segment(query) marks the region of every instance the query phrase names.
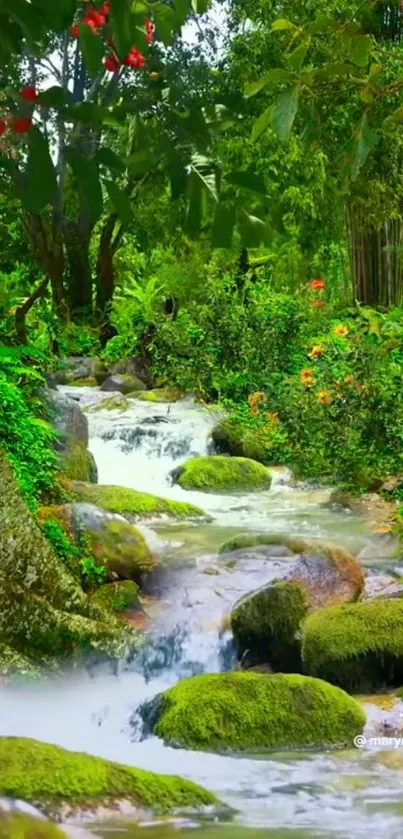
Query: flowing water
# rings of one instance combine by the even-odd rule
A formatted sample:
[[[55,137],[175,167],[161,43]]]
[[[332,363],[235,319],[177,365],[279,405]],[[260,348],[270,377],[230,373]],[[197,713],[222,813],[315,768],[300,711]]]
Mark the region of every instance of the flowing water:
[[[204,785],[236,811],[234,817],[216,823],[184,820],[139,826],[122,822],[89,827],[96,836],[106,839],[136,839],[146,826],[148,839],[166,839],[194,837],[195,827],[204,839],[285,839],[353,837],[400,839],[403,832],[403,752],[350,749],[342,752],[272,754],[268,757],[233,757],[168,748],[154,736],[139,742],[136,709],[140,703],[188,674],[225,670],[234,665],[231,638],[222,628],[224,617],[240,594],[283,574],[289,566],[290,559],[263,559],[253,552],[232,569],[218,552],[220,544],[236,533],[250,531],[284,532],[313,539],[326,538],[367,554],[379,566],[383,564],[365,521],[327,507],[328,490],[292,486],[286,470],[277,470],[270,492],[226,496],[184,491],[171,484],[170,471],[189,456],[209,452],[209,435],[218,414],[187,400],[167,406],[132,400],[130,410],[89,412],[90,446],[98,466],[100,483],[122,485],[197,504],[207,512],[200,523],[174,524],[161,520],[143,529],[152,546],[173,559],[172,569],[157,580],[158,597],[149,598],[148,644],[132,665],[122,664],[118,674],[107,671],[75,672],[63,680],[4,690],[0,697],[0,734],[28,736],[159,772],[178,773]],[[86,406],[105,396],[93,390],[62,388]],[[382,713],[371,707],[371,717]]]

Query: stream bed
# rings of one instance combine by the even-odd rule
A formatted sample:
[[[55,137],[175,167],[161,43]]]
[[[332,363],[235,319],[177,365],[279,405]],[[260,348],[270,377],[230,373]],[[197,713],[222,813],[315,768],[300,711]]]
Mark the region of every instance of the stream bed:
[[[135,825],[123,821],[87,826],[93,835],[105,839],[138,839],[147,828],[147,839],[188,839],[196,833],[205,839],[299,839],[304,837],[374,839],[379,836],[398,839],[403,835],[403,748],[383,751],[368,748],[331,752],[307,752],[235,757],[171,749],[154,737],[139,741],[135,710],[145,698],[151,697],[184,676],[202,672],[218,672],[234,666],[231,636],[222,628],[233,603],[242,594],[286,572],[290,559],[266,560],[252,554],[232,569],[218,553],[219,546],[233,535],[249,531],[282,533],[337,542],[366,557],[372,573],[389,565],[364,519],[328,507],[329,489],[293,486],[287,470],[276,470],[271,491],[241,495],[218,495],[184,491],[171,485],[169,472],[188,457],[209,452],[209,436],[218,414],[187,399],[171,405],[132,401],[129,410],[89,412],[90,446],[98,466],[100,483],[121,485],[196,504],[204,509],[208,517],[199,523],[148,522],[144,532],[153,548],[175,559],[175,566],[158,579],[158,596],[149,599],[148,641],[143,652],[130,665],[122,663],[118,673],[103,667],[91,672],[74,672],[60,680],[4,689],[0,695],[0,735],[28,736],[79,751],[84,751],[145,769],[183,775],[211,789],[236,812],[233,819],[214,822],[182,819],[156,824]],[[96,389],[60,388],[79,400],[84,409],[104,396]],[[369,716],[376,719],[380,709],[370,705]]]

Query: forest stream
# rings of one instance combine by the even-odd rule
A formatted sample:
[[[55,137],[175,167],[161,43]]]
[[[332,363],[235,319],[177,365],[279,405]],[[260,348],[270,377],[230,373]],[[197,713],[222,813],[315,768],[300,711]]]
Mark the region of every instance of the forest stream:
[[[236,812],[200,821],[182,817],[167,822],[133,825],[120,818],[114,823],[85,825],[90,834],[105,839],[135,839],[147,829],[149,839],[189,838],[197,833],[204,839],[261,839],[353,837],[400,839],[403,834],[402,776],[403,747],[382,751],[372,748],[317,752],[305,752],[236,757],[172,749],[153,736],[140,740],[136,709],[144,699],[153,696],[185,676],[203,672],[217,672],[236,667],[229,633],[223,630],[223,619],[240,595],[283,574],[292,559],[242,559],[235,568],[228,567],[218,553],[219,546],[233,535],[246,531],[280,533],[338,542],[360,555],[371,576],[394,562],[377,555],[376,541],[365,520],[327,506],[329,489],[294,486],[287,470],[275,470],[271,491],[242,495],[218,495],[185,491],[171,484],[170,471],[190,456],[209,452],[209,435],[218,415],[188,399],[172,404],[153,404],[132,400],[129,410],[88,412],[91,450],[96,460],[101,484],[116,484],[194,503],[207,512],[201,523],[148,522],[142,529],[153,550],[172,558],[172,570],[162,572],[145,604],[147,643],[132,664],[122,664],[118,673],[99,668],[90,672],[76,672],[58,681],[10,687],[3,691],[0,700],[0,735],[27,736],[158,772],[178,773],[207,787]],[[65,387],[60,389],[75,397],[84,409],[103,395],[94,390]],[[369,703],[368,720],[382,719],[382,710]]]

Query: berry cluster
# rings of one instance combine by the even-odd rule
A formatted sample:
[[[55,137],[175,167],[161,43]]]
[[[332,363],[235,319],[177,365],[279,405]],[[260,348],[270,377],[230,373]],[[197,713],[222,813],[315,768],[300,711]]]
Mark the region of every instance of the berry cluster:
[[[9,129],[18,134],[24,134],[30,131],[32,123],[32,117],[25,115],[11,115],[7,117],[0,118],[0,137],[4,136]],[[33,87],[28,86],[20,89],[20,96],[21,100],[29,105],[34,106],[38,96],[36,89]]]
[[[70,31],[73,38],[79,37],[79,23],[86,26],[95,34],[100,34],[107,25],[110,11],[110,2],[105,2],[98,8],[88,3],[84,17],[80,21],[73,24]],[[110,50],[104,60],[104,66],[107,71],[114,73],[119,71],[122,65],[141,70],[145,65],[145,57],[136,47],[132,46],[122,63],[118,57],[111,38],[106,37],[106,42],[110,48]],[[145,20],[145,31],[146,41],[149,45],[153,42],[154,34],[154,23],[150,20]]]

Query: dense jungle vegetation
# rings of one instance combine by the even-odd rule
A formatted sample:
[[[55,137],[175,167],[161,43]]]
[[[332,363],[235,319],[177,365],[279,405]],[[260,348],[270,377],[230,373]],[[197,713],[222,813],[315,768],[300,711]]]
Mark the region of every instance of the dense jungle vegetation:
[[[344,483],[359,491],[371,489],[402,469],[403,409],[403,354],[402,207],[403,185],[401,9],[398,2],[311,0],[307,3],[237,0],[217,6],[212,18],[204,0],[169,4],[74,2],[23,2],[18,15],[11,2],[0,2],[1,45],[0,146],[0,439],[31,508],[51,492],[57,468],[49,419],[41,397],[45,376],[67,356],[95,356],[108,364],[135,357],[149,386],[175,386],[206,402],[218,402],[229,408],[229,430],[239,449],[266,463],[287,464],[301,477]],[[191,39],[180,36],[185,22],[193,21]]]

